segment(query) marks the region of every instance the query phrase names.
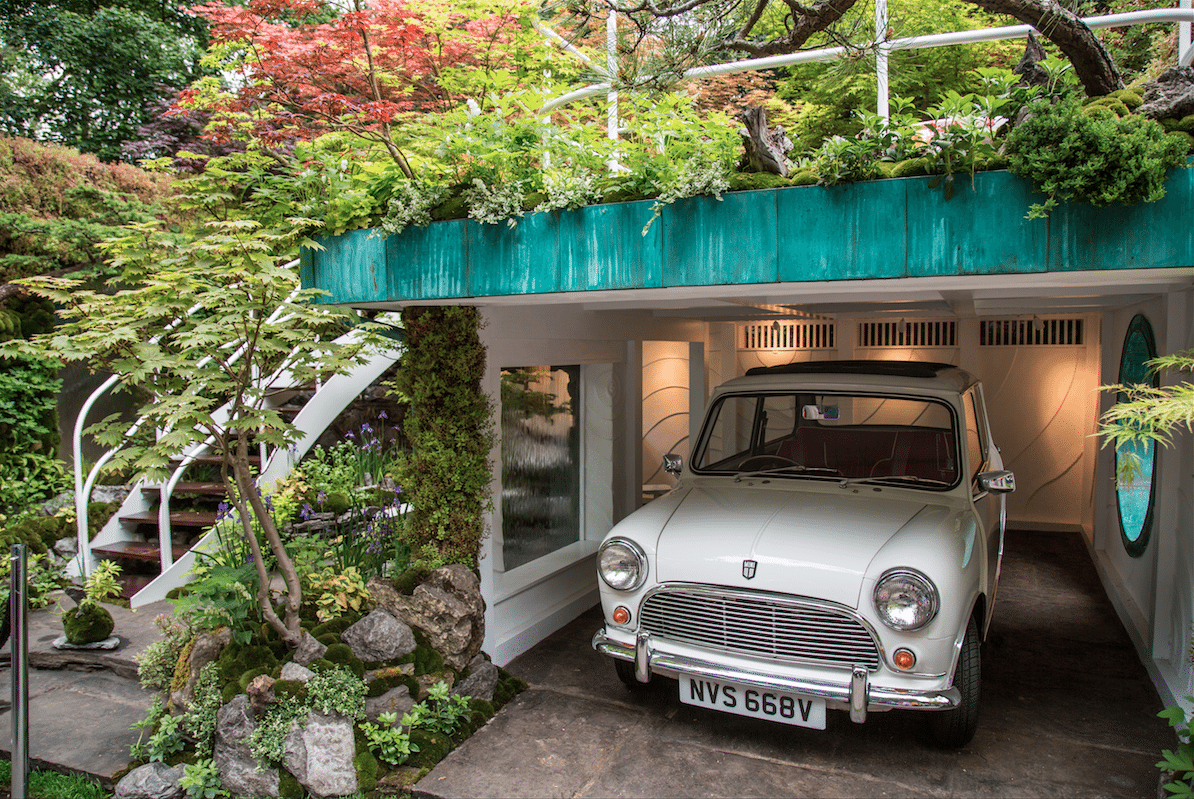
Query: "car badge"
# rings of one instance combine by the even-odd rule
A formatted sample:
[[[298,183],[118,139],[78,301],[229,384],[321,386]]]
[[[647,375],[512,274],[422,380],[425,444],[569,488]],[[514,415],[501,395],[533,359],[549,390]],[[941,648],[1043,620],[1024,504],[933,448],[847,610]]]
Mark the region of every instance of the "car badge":
[[[753,578],[755,576],[757,567],[757,561],[753,560],[743,560],[742,573],[744,578],[748,580]]]

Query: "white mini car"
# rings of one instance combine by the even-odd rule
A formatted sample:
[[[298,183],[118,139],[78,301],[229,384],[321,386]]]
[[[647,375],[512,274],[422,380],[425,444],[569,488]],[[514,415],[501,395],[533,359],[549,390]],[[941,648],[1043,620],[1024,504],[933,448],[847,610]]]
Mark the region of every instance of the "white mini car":
[[[712,709],[824,730],[827,710],[846,710],[860,724],[870,712],[898,709],[924,710],[936,742],[953,748],[969,743],[977,726],[980,679],[980,644],[992,616],[1002,552],[1005,493],[1014,490],[1014,476],[1004,468],[989,431],[980,383],[951,365],[921,362],[837,361],[754,369],[714,391],[690,464],[670,455],[664,461],[680,478],[675,489],[620,521],[602,544],[597,558],[605,626],[594,636],[593,647],[612,658],[620,679],[633,689],[659,675],[678,680],[680,701]]]

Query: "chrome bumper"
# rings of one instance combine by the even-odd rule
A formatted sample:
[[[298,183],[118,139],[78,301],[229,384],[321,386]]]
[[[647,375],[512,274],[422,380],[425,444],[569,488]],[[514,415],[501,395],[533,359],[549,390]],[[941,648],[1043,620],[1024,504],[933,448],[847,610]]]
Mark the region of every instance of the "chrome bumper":
[[[823,699],[829,704],[848,710],[852,721],[859,724],[865,721],[868,710],[910,709],[915,710],[946,710],[959,706],[961,698],[957,687],[921,691],[884,688],[870,684],[868,671],[859,665],[852,670],[847,682],[831,682],[766,674],[656,649],[649,633],[638,633],[633,647],[610,638],[603,627],[594,636],[592,644],[595,651],[623,660],[634,662],[636,678],[641,682],[648,682],[656,671],[669,675],[684,674]]]

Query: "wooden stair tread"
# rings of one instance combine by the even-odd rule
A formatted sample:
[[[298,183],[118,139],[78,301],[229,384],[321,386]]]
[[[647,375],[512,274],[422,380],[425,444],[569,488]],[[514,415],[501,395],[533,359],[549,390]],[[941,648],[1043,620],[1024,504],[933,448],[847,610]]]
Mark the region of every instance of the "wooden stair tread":
[[[141,541],[120,541],[107,545],[91,548],[92,554],[101,557],[123,558],[156,562],[160,560],[160,548],[157,542]],[[187,544],[172,544],[173,558],[178,559],[190,549]]]
[[[174,489],[174,494],[200,494],[222,496],[226,495],[226,489],[224,484],[220,482],[179,482]],[[141,490],[147,494],[160,494],[161,485],[144,485]]]
[[[194,457],[190,462],[191,464],[222,465],[222,459],[220,455],[216,454],[207,454]],[[260,456],[251,454],[248,458],[250,464],[256,465],[260,465]],[[180,461],[172,460],[172,465],[176,467]]]
[[[172,525],[182,527],[210,527],[217,521],[217,513],[213,511],[172,511],[169,516]],[[139,524],[158,525],[158,511],[154,510],[119,516],[121,521]]]

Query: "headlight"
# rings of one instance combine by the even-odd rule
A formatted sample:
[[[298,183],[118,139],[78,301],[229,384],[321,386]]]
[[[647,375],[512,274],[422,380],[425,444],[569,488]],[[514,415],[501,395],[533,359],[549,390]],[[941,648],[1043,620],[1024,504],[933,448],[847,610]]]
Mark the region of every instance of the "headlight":
[[[637,545],[627,539],[610,539],[598,551],[598,571],[604,582],[612,588],[624,591],[631,591],[642,585],[647,575],[647,563],[645,555]]]
[[[873,594],[874,606],[882,622],[893,629],[907,631],[919,629],[928,624],[936,615],[939,605],[938,593],[932,582],[922,574],[908,569],[892,569],[882,575],[876,583]]]

